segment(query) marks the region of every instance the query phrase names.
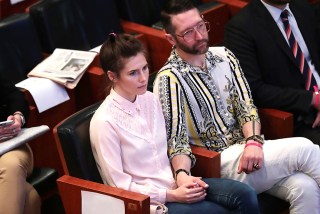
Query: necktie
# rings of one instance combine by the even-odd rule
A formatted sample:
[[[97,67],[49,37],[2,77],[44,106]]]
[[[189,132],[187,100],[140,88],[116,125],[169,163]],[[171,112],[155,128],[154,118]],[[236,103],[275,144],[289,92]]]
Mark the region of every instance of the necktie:
[[[287,38],[289,42],[290,47],[292,51],[296,61],[300,69],[300,71],[303,76],[305,80],[305,86],[306,90],[312,90],[315,85],[317,88],[317,84],[310,68],[305,58],[303,53],[300,48],[291,30],[291,27],[288,18],[288,14],[289,14],[288,10],[284,10],[281,14],[280,16],[284,25]]]

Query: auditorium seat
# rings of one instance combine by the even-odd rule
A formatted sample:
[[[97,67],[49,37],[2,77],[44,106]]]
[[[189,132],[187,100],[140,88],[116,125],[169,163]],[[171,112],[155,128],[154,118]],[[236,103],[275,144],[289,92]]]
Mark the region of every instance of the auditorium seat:
[[[81,15],[76,5],[70,0],[47,0],[43,1],[40,1],[30,6],[29,11],[30,16],[35,24],[41,43],[41,45],[43,52],[51,54],[55,48],[60,48],[82,50],[88,50],[92,48],[90,45],[82,20]]]
[[[92,153],[89,135],[89,126],[91,118],[101,103],[100,101],[76,113],[57,124],[53,130],[55,140],[63,167],[65,175],[59,178],[57,182],[66,213],[66,214],[77,213],[81,213],[81,191],[85,191],[96,192],[123,200],[125,204],[126,213],[140,213],[142,214],[149,213],[149,208],[150,200],[148,196],[119,189],[102,184],[102,180],[99,173]],[[214,153],[202,148],[195,148],[194,152],[198,158],[196,165],[193,169],[192,173],[197,176],[209,177],[220,176],[220,153]],[[214,166],[219,168],[213,172],[211,170],[205,170],[209,168],[214,169]]]

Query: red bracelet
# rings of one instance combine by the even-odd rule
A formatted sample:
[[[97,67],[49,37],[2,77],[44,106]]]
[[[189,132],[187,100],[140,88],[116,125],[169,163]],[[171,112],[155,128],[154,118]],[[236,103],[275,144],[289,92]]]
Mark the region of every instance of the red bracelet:
[[[320,95],[318,89],[318,87],[316,86],[314,86],[315,99],[313,105],[314,108],[317,109],[319,108],[319,104],[320,96],[319,98]]]
[[[262,148],[262,144],[258,143],[254,141],[252,142],[250,142],[246,143],[245,147],[243,148],[245,148],[252,145],[254,146],[258,146],[258,147]]]

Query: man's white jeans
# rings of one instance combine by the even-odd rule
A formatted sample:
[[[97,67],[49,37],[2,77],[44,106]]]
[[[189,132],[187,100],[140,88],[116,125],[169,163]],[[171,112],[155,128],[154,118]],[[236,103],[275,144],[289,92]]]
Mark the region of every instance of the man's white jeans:
[[[259,193],[269,190],[268,193],[290,202],[290,213],[320,213],[320,151],[319,146],[314,144],[306,138],[297,137],[295,138],[290,138],[274,140],[267,140],[263,146],[264,156],[263,168],[249,174],[244,173],[238,174],[237,171],[240,158],[244,149],[244,144],[239,144],[231,146],[221,153],[221,177],[228,178],[240,181],[251,185]]]

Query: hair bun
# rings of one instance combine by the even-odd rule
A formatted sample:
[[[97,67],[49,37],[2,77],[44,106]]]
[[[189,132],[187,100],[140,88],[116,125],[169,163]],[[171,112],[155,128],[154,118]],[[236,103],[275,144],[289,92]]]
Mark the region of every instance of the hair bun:
[[[115,42],[116,36],[117,36],[116,33],[113,32],[109,34],[109,38],[111,42]]]

